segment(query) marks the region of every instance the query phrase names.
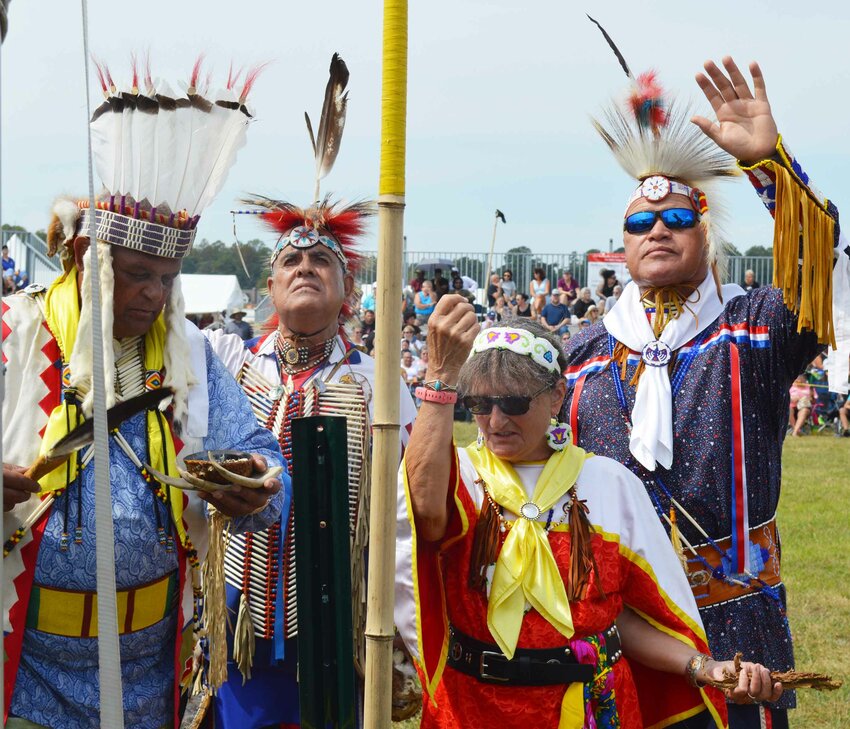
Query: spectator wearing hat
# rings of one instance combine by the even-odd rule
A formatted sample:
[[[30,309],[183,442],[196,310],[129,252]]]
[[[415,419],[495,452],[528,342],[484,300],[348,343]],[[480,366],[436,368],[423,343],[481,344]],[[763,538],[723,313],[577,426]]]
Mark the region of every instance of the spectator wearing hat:
[[[601,318],[599,307],[595,304],[591,304],[587,309],[585,313],[585,317],[590,323],[592,325],[598,322]]]
[[[225,334],[237,334],[244,342],[254,337],[252,328],[248,322],[244,321],[244,317],[246,316],[246,312],[242,310],[235,310],[230,315],[230,320],[225,324],[224,329]]]
[[[416,294],[421,290],[422,284],[425,279],[425,271],[421,268],[416,268],[414,278],[409,281],[409,286]]]
[[[489,310],[481,324],[481,329],[484,330],[492,327],[497,326],[497,318],[498,316],[496,310]]]
[[[558,288],[554,288],[551,293],[551,299],[549,303],[544,306],[540,314],[539,321],[546,329],[560,335],[567,331],[571,318],[569,307],[561,301],[562,291]]]
[[[449,293],[450,287],[449,281],[441,274],[443,273],[441,268],[434,268],[434,277],[432,281],[434,292],[438,300],[445,294]]]
[[[567,306],[572,307],[578,298],[580,288],[571,271],[565,269],[555,285],[562,291],[562,300]]]

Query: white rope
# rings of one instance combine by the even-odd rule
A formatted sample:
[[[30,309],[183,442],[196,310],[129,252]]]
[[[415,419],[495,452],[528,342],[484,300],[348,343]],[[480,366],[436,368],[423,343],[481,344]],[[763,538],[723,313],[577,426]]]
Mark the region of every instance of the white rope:
[[[100,726],[112,729],[123,729],[124,723],[120,648],[118,630],[115,567],[114,531],[109,460],[109,449],[104,376],[103,343],[100,335],[102,313],[99,256],[91,255],[92,344],[93,366],[92,379],[94,434],[94,467],[96,535],[96,564],[98,604],[98,639]],[[91,135],[89,123],[91,117],[88,15],[87,0],[81,0],[82,12],[86,101],[86,124],[88,147],[88,173],[90,216],[89,240],[94,252],[97,247],[94,184]]]

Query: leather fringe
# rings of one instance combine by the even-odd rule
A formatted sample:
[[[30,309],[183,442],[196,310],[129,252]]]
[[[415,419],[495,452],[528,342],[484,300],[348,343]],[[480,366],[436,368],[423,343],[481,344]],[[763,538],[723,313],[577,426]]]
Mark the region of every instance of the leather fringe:
[[[489,566],[495,562],[498,554],[500,539],[500,515],[491,499],[485,496],[476,526],[470,562],[468,581],[469,588],[486,596],[487,583],[486,572]]]
[[[605,594],[601,584],[601,578],[592,548],[591,539],[593,528],[587,516],[588,508],[585,501],[578,500],[574,486],[569,492],[571,500],[569,511],[569,530],[571,536],[569,578],[567,588],[567,599],[572,602],[586,598],[589,585],[591,572],[596,574],[596,585],[599,596],[604,599]]]

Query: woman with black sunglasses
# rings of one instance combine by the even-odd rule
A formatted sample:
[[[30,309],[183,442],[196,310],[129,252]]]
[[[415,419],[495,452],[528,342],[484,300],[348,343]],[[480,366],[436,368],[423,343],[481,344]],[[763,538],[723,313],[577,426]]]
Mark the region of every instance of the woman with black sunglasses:
[[[401,468],[413,534],[415,610],[399,606],[398,614],[417,615],[418,625],[401,626],[417,658],[429,698],[424,701],[422,727],[550,727],[554,728],[666,726],[673,716],[699,716],[699,726],[722,721],[724,695],[697,687],[734,666],[710,659],[698,611],[680,563],[638,479],[616,461],[591,455],[570,443],[568,426],[556,420],[565,393],[566,358],[556,338],[534,321],[518,319],[480,332],[473,308],[458,296],[445,296],[430,319],[428,344],[431,355],[424,386],[416,392],[423,403]],[[481,431],[478,442],[461,449],[453,443],[452,415],[459,392]],[[747,663],[734,693],[764,698],[776,696],[765,668]]]

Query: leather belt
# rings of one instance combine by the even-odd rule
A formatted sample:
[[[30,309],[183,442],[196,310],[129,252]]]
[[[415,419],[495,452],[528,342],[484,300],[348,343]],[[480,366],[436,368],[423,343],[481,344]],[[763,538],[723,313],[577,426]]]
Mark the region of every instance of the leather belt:
[[[711,567],[711,573],[700,560],[692,557],[688,563],[689,572],[688,577],[698,608],[702,608],[757,593],[761,583],[743,577],[742,584],[726,582],[719,570],[722,566],[722,554],[713,546],[709,544],[695,547],[696,551]],[[769,554],[758,574],[759,580],[772,587],[780,584],[778,542],[775,519],[749,530],[748,541]],[[731,546],[731,536],[714,542],[725,555]]]
[[[509,660],[496,645],[480,641],[461,632],[455,626],[450,626],[447,665],[482,682],[510,685],[524,685],[533,686],[566,684],[575,682],[587,683],[593,680],[597,672],[596,665],[579,663],[569,646],[543,649],[529,649],[517,648],[513,658]],[[622,655],[620,638],[616,626],[612,625],[603,634],[607,649],[607,666],[613,665]]]

